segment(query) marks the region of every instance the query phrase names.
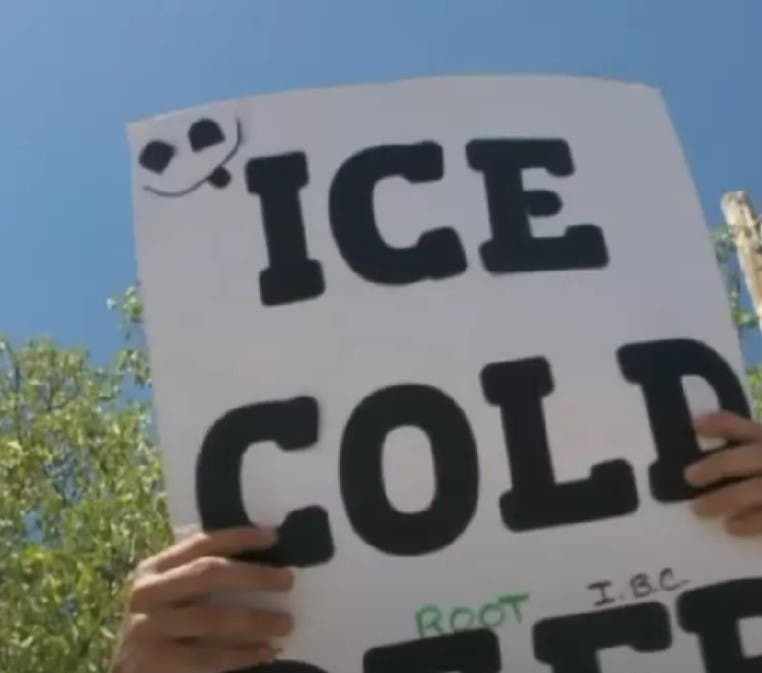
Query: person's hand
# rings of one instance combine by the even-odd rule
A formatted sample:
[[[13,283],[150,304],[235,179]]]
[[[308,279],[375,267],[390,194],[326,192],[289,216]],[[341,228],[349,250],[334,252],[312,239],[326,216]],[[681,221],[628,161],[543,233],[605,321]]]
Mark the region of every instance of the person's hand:
[[[697,434],[702,437],[720,439],[738,446],[711,454],[686,469],[687,482],[697,488],[709,487],[725,480],[741,480],[697,498],[693,504],[696,514],[703,518],[722,518],[729,533],[739,536],[750,536],[762,533],[762,426],[755,422],[723,410],[701,418],[695,424]]]
[[[123,628],[113,659],[111,673],[223,673],[272,661],[278,653],[270,641],[288,634],[293,627],[290,615],[244,607],[213,605],[206,600],[211,593],[219,591],[241,591],[284,592],[292,588],[293,576],[290,570],[234,561],[227,558],[249,551],[269,549],[276,540],[272,531],[250,527],[198,534],[141,563],[130,593]]]

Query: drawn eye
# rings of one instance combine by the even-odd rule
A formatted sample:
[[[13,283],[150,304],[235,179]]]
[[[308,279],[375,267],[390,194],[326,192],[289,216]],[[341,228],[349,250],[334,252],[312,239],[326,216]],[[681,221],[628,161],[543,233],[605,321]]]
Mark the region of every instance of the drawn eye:
[[[143,149],[139,157],[139,161],[140,165],[154,173],[161,175],[169,164],[176,153],[175,147],[163,141],[151,141]]]
[[[201,119],[192,124],[188,133],[189,142],[191,147],[194,152],[198,152],[212,146],[225,142],[225,136],[221,128],[215,121],[208,119]]]

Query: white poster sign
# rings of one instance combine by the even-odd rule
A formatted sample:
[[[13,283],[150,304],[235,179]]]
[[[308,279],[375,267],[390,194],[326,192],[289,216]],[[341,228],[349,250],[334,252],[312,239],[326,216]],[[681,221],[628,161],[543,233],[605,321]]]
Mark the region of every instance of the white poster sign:
[[[720,407],[747,412],[739,350],[694,187],[660,94],[644,86],[566,77],[495,76],[444,78],[269,95],[199,107],[131,126],[137,244],[173,524],[218,528],[253,522],[280,525],[281,542],[268,560],[297,567],[297,588],[282,604],[295,614],[298,627],[286,645],[281,671],[338,673],[548,671],[563,673],[750,670],[762,646],[753,629],[760,607],[761,546],[737,541],[691,515],[683,469],[700,456],[690,417]]]

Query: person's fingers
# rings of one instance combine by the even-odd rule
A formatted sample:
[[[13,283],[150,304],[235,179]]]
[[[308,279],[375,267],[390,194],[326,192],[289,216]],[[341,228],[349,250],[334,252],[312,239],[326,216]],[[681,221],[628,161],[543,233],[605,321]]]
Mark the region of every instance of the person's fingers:
[[[724,410],[702,416],[694,422],[694,428],[699,435],[706,438],[717,438],[736,443],[751,443],[762,440],[762,426],[751,420],[728,411]]]
[[[164,606],[194,600],[213,592],[234,590],[247,591],[287,591],[293,586],[293,574],[291,570],[228,560],[217,557],[202,557],[182,566],[174,568],[164,573],[151,573],[137,579],[130,595],[129,607],[132,612],[148,612]]]
[[[172,608],[149,614],[135,615],[129,628],[130,637],[143,641],[159,638],[180,639],[200,639],[205,642],[214,641],[227,643],[252,644],[261,644],[273,638],[283,637],[289,634],[293,627],[292,617],[284,613],[233,606],[194,605],[186,607]]]
[[[717,517],[732,517],[754,508],[762,506],[762,478],[755,478],[721,488],[695,500],[693,504],[694,511],[698,516],[706,518]]]
[[[749,477],[762,474],[762,444],[749,444],[736,448],[722,450],[711,454],[690,466],[686,469],[685,476],[688,483],[697,488],[704,487],[725,479],[744,477]]]
[[[729,518],[725,521],[726,530],[732,535],[742,537],[756,536],[762,534],[762,510],[758,509]]]
[[[151,570],[158,572],[163,572],[186,564],[198,558],[212,556],[230,557],[244,552],[270,549],[276,543],[276,533],[273,529],[248,526],[220,530],[211,532],[200,532],[158,554],[147,561],[145,565]]]

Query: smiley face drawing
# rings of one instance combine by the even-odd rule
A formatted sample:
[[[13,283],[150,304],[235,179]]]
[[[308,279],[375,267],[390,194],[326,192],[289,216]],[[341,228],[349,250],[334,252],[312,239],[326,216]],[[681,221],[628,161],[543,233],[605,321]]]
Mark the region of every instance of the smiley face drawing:
[[[237,154],[243,141],[242,126],[239,119],[230,119],[227,124],[204,116],[191,123],[184,138],[158,138],[148,141],[141,150],[138,157],[138,163],[150,177],[142,187],[145,191],[160,197],[182,197],[194,192],[207,183],[218,189],[223,189],[231,183],[231,175],[226,166]]]

